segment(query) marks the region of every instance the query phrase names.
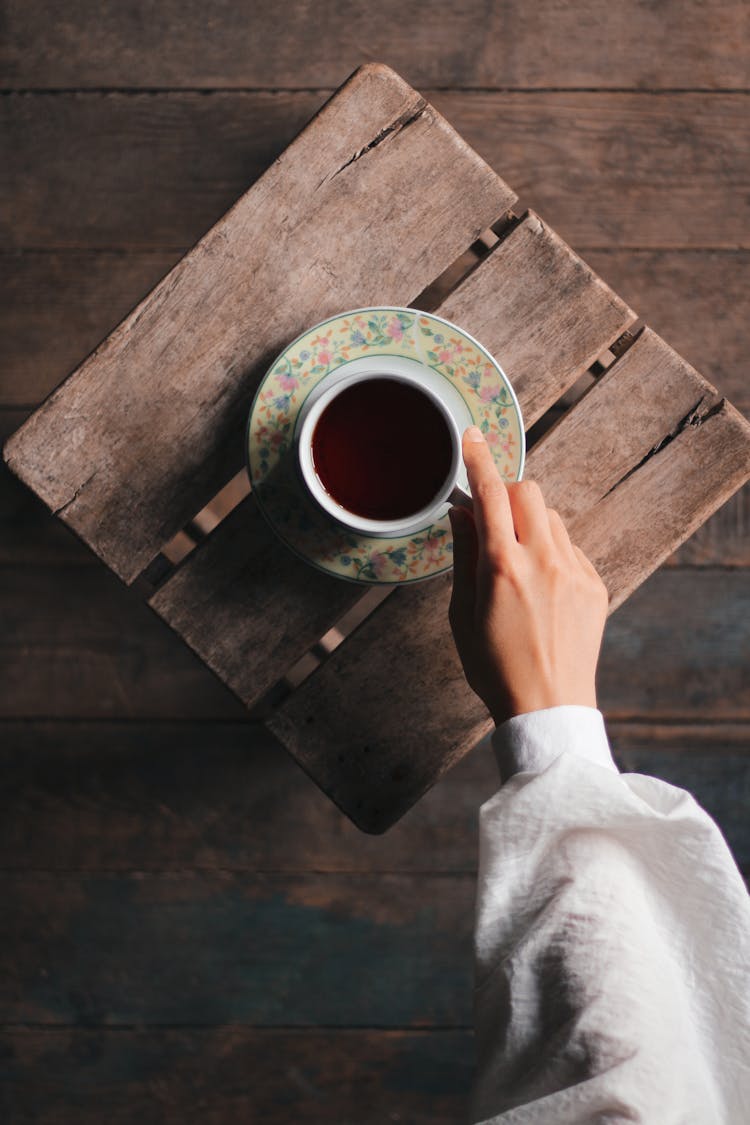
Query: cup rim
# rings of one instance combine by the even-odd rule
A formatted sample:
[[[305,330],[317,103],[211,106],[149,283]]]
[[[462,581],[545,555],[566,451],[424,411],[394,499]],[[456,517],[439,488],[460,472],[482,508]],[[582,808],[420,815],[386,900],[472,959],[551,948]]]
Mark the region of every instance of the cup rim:
[[[422,524],[445,503],[455,486],[461,463],[461,438],[456,421],[447,406],[434,390],[420,382],[416,375],[399,372],[373,370],[357,371],[343,377],[330,387],[324,390],[310,408],[296,436],[296,462],[304,485],[316,503],[340,525],[354,533],[387,537],[396,537],[407,533],[417,524]],[[343,390],[356,383],[376,379],[388,379],[404,383],[417,388],[436,406],[447,425],[452,445],[451,465],[443,485],[428,504],[415,512],[396,520],[379,520],[357,515],[337,502],[325,488],[315,469],[312,454],[312,437],[314,428],[322,413]]]

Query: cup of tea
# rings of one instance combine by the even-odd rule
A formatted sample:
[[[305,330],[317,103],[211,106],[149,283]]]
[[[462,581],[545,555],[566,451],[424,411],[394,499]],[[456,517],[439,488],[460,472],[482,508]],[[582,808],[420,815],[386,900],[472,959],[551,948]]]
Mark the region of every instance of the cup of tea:
[[[419,371],[396,370],[376,361],[353,370],[339,372],[302,410],[296,437],[296,460],[301,478],[312,499],[342,527],[360,535],[391,538],[415,532],[444,514],[446,504],[472,505],[470,496],[458,482],[463,473],[462,436],[449,395],[420,378]]]

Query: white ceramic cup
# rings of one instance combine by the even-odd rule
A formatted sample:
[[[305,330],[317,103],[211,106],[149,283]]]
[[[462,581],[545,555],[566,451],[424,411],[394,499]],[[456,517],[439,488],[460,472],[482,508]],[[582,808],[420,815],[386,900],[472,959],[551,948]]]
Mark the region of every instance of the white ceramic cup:
[[[445,391],[428,384],[419,369],[419,365],[383,363],[374,358],[356,369],[341,374],[302,406],[295,437],[297,463],[303,482],[314,501],[341,526],[357,534],[390,538],[415,533],[441,517],[447,510],[446,505],[457,504],[471,507],[471,496],[459,485],[459,477],[464,475],[462,453],[462,434],[448,387]],[[316,424],[324,411],[338,394],[360,381],[394,379],[415,387],[429,399],[440,412],[448,428],[452,447],[450,470],[440,490],[424,508],[400,519],[386,521],[364,517],[350,511],[338,503],[324,487],[315,469],[312,444]]]

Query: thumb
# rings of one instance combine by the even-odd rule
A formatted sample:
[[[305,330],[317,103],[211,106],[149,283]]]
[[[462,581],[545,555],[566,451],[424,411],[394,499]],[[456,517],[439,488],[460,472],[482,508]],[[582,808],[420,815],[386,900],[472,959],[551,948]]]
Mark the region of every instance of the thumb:
[[[455,506],[448,511],[453,537],[453,583],[449,614],[450,622],[457,645],[461,645],[464,640],[468,643],[473,632],[476,589],[476,571],[478,551],[477,534],[473,516],[467,508]]]

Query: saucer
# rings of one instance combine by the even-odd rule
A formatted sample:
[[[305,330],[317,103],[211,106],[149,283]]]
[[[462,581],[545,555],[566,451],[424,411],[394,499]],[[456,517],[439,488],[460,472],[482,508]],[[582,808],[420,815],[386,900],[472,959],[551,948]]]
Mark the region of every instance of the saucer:
[[[486,437],[501,476],[508,482],[521,479],[525,454],[524,430],[518,401],[502,368],[483,346],[460,327],[433,314],[394,305],[351,310],[326,319],[308,329],[290,343],[274,361],[261,382],[251,406],[246,433],[246,454],[252,490],[262,514],[289,548],[315,568],[349,581],[367,584],[402,584],[430,578],[451,569],[453,544],[446,502],[432,520],[404,535],[387,538],[355,534],[339,526],[314,501],[302,483],[296,461],[295,439],[302,419],[322,391],[361,366],[371,367],[375,357],[379,371],[419,371],[422,380],[441,387],[461,431],[476,423]],[[467,489],[464,466],[458,484]]]

